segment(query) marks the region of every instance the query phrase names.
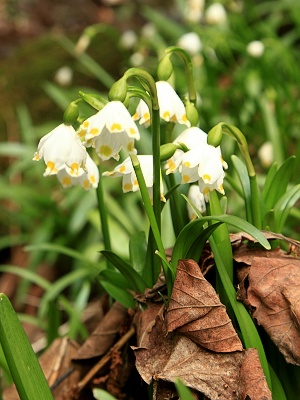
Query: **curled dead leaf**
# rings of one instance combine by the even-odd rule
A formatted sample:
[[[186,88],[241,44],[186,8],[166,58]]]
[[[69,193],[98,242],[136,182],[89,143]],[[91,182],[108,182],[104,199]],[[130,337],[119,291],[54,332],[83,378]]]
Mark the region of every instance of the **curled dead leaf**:
[[[212,286],[204,277],[197,263],[192,260],[180,260],[177,267],[177,273],[172,292],[169,306],[166,315],[168,333],[177,330],[194,341],[207,349],[217,352],[224,352],[241,351],[243,347],[241,342],[226,312],[226,308],[220,301],[219,297]]]
[[[216,353],[205,349],[177,331],[165,335],[165,323],[162,313],[158,312],[155,318],[155,322],[147,334],[141,335],[142,339],[139,343],[139,347],[135,348],[136,366],[142,378],[149,384],[153,381],[162,381],[174,382],[176,378],[180,378],[187,386],[205,395],[208,399],[215,400],[271,400],[271,394],[269,390],[261,367],[259,363],[256,349],[245,350],[228,353]],[[149,321],[148,309],[140,313],[139,320],[145,319]],[[150,310],[151,316],[154,317],[153,310]],[[255,386],[254,390],[250,386]],[[148,321],[146,325],[150,326]]]
[[[287,362],[298,365],[300,365],[300,331],[299,327],[300,313],[300,260],[289,257],[277,259],[260,257],[261,258],[254,258],[248,275],[249,285],[247,292],[248,301],[255,309],[253,316],[261,326],[262,325],[284,356]]]

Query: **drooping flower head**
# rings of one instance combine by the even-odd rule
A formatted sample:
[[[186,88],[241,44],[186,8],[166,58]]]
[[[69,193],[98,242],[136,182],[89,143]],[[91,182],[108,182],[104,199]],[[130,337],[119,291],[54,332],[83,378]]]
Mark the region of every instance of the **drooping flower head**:
[[[79,174],[75,177],[70,174],[68,168],[62,169],[57,173],[57,177],[60,182],[64,188],[68,188],[77,185],[81,185],[84,189],[89,190],[91,187],[96,188],[98,187],[99,179],[99,171],[97,166],[87,152],[85,170],[81,169]]]
[[[170,84],[166,81],[157,81],[156,84],[158,100],[160,111],[160,117],[168,122],[170,121],[175,123],[184,124],[190,128],[190,123],[187,119],[184,105],[180,98]],[[133,120],[139,120],[139,124],[145,124],[145,126],[149,126],[150,122],[150,112],[148,107],[146,103],[141,99],[133,116]]]
[[[186,130],[181,133],[173,143],[182,143],[190,150],[186,152],[177,149],[172,158],[168,160],[166,174],[180,172],[182,180],[182,183],[192,183],[198,181],[199,187],[207,202],[209,198],[209,192],[212,190],[216,190],[223,194],[224,194],[223,181],[225,174],[223,168],[227,168],[227,164],[222,158],[220,148],[212,146],[207,144],[207,134],[199,128],[195,127]]]
[[[77,176],[81,173],[80,170],[85,168],[87,153],[85,147],[83,146],[74,129],[71,125],[61,124],[43,137],[40,140],[37,151],[34,155],[33,160],[37,161],[43,158],[46,165],[46,169],[43,176],[45,176],[57,174],[60,170],[67,168],[69,176]]]
[[[104,176],[117,177],[123,176],[122,187],[124,194],[131,191],[135,192],[139,189],[139,185],[130,157],[128,157],[125,161],[120,164],[112,171],[107,171],[103,173]],[[149,194],[150,198],[153,199],[153,155],[137,155],[138,159],[140,163],[141,168]],[[165,201],[163,193],[164,190],[162,180],[160,184],[161,200]]]
[[[79,136],[84,139],[84,142],[87,147],[93,146],[95,148],[98,155],[103,161],[112,158],[119,160],[119,151],[123,148],[129,153],[136,154],[136,150],[134,146],[134,140],[139,140],[140,137],[138,129],[127,109],[121,101],[111,101],[104,106],[103,109],[83,122],[78,132]]]
[[[204,196],[200,189],[199,185],[195,184],[191,184],[188,193],[188,198],[197,209],[202,213],[206,212],[206,207],[205,200]],[[188,206],[188,212],[189,218],[190,220],[194,220],[196,218],[196,214],[193,208],[188,203],[187,208]]]

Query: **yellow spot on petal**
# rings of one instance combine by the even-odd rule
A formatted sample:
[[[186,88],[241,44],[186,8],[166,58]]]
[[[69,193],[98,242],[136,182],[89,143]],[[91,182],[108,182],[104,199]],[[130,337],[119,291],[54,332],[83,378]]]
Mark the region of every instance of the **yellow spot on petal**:
[[[136,179],[133,184],[134,187],[139,187],[138,180]]]
[[[124,192],[127,192],[132,190],[132,185],[130,183],[126,183],[123,187]]]
[[[51,161],[48,161],[46,165],[46,171],[51,172],[55,167],[55,163]]]
[[[129,142],[131,143],[128,143],[127,147],[127,151],[130,153],[134,152],[134,148],[135,150],[134,146],[134,142]]]
[[[184,161],[184,166],[188,168],[190,168],[190,164],[191,166],[190,162],[186,161],[185,163]]]
[[[208,187],[205,187],[203,190],[203,195],[206,196],[208,195],[210,191]]]
[[[174,115],[171,117],[171,121],[175,123],[179,121],[177,121],[176,115]]]
[[[84,121],[83,124],[84,127],[87,128],[88,128],[89,124],[89,121]]]
[[[221,194],[225,194],[225,192],[222,183],[219,187],[219,191]]]
[[[104,156],[109,157],[112,153],[112,148],[106,145],[104,145],[99,148],[99,153]]]
[[[72,163],[71,168],[72,172],[76,175],[78,174],[79,165],[76,163]]]
[[[134,135],[138,132],[132,127],[130,127],[129,132],[131,135]]]
[[[96,177],[93,175],[92,174],[89,178],[90,182],[93,184],[97,183],[96,182]]]
[[[184,122],[188,122],[186,114],[185,113],[182,117],[182,121]]]
[[[33,160],[38,161],[39,161],[40,157],[39,159],[39,154],[37,151],[34,155]]]
[[[126,167],[127,166],[123,165],[119,168],[119,172],[122,173],[126,171]]]
[[[78,136],[81,138],[85,136],[86,135],[86,131],[87,130],[83,129],[78,132]]]
[[[62,185],[66,187],[67,187],[71,186],[72,180],[71,181],[71,177],[67,176],[64,176],[62,180]]]
[[[112,132],[115,131],[121,131],[123,130],[122,125],[118,123],[113,123],[115,124],[112,124],[109,130]]]
[[[138,119],[139,119],[139,115],[136,111],[135,113],[132,117],[134,121]]]
[[[204,174],[202,178],[205,183],[207,183],[211,181],[211,176],[208,174]]]
[[[90,187],[90,183],[88,179],[85,179],[83,183],[83,185],[84,189],[88,190]]]
[[[147,112],[143,114],[143,118],[146,120],[149,120],[150,118],[150,114]]]
[[[188,175],[184,175],[183,174],[182,179],[184,183],[188,183],[190,179],[190,176]]]
[[[175,164],[173,160],[171,159],[169,159],[167,163],[167,166],[169,169],[174,168]]]
[[[170,112],[169,111],[165,111],[162,116],[162,118],[168,121],[170,118]]]
[[[99,134],[99,129],[97,128],[93,128],[90,130],[90,134],[94,135],[94,136]]]

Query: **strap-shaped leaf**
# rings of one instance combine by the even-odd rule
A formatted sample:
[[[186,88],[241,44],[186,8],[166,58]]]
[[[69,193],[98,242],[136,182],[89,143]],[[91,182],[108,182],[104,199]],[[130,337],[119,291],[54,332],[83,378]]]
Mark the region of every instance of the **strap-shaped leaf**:
[[[105,250],[100,252],[120,271],[120,272],[126,279],[130,285],[132,290],[138,291],[142,293],[143,293],[146,287],[146,285],[144,281],[140,275],[132,268],[130,264],[114,253],[111,251]]]
[[[54,400],[45,377],[36,356],[17,316],[9,300],[5,294],[1,293],[0,296],[0,341],[10,370],[19,395],[22,400]]]
[[[287,188],[288,184],[293,173],[296,159],[295,156],[292,156],[283,163],[274,176],[270,185],[268,191],[264,192],[263,201],[264,199],[265,208],[266,212],[273,208],[276,203],[285,192]]]

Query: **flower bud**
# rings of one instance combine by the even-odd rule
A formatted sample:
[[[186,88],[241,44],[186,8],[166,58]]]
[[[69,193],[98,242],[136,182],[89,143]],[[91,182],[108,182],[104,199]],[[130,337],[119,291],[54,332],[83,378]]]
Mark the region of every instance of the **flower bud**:
[[[169,159],[173,156],[175,152],[178,148],[179,147],[177,144],[171,143],[166,143],[168,144],[161,145],[160,148],[160,161],[165,161]]]
[[[169,56],[167,55],[160,60],[160,61],[158,65],[157,72],[158,80],[161,81],[167,81],[170,77],[173,71],[173,66]]]
[[[110,101],[118,101],[123,102],[125,99],[127,94],[128,88],[126,78],[123,77],[113,84],[108,94],[108,97]]]
[[[100,98],[96,98],[95,95],[89,94],[79,91],[79,94],[82,99],[87,103],[97,110],[99,111],[100,110],[104,107],[107,102],[107,101],[103,99],[103,102]]]
[[[208,144],[214,146],[214,147],[218,147],[220,145],[222,137],[222,125],[220,124],[218,124],[209,131],[207,141]]]
[[[79,116],[79,110],[77,104],[74,102],[73,102],[69,104],[64,113],[63,120],[65,125],[72,125],[77,122],[77,120]]]
[[[199,118],[197,109],[196,108],[193,102],[187,101],[185,105],[186,111],[186,115],[189,122],[190,120],[191,126],[197,126]]]

